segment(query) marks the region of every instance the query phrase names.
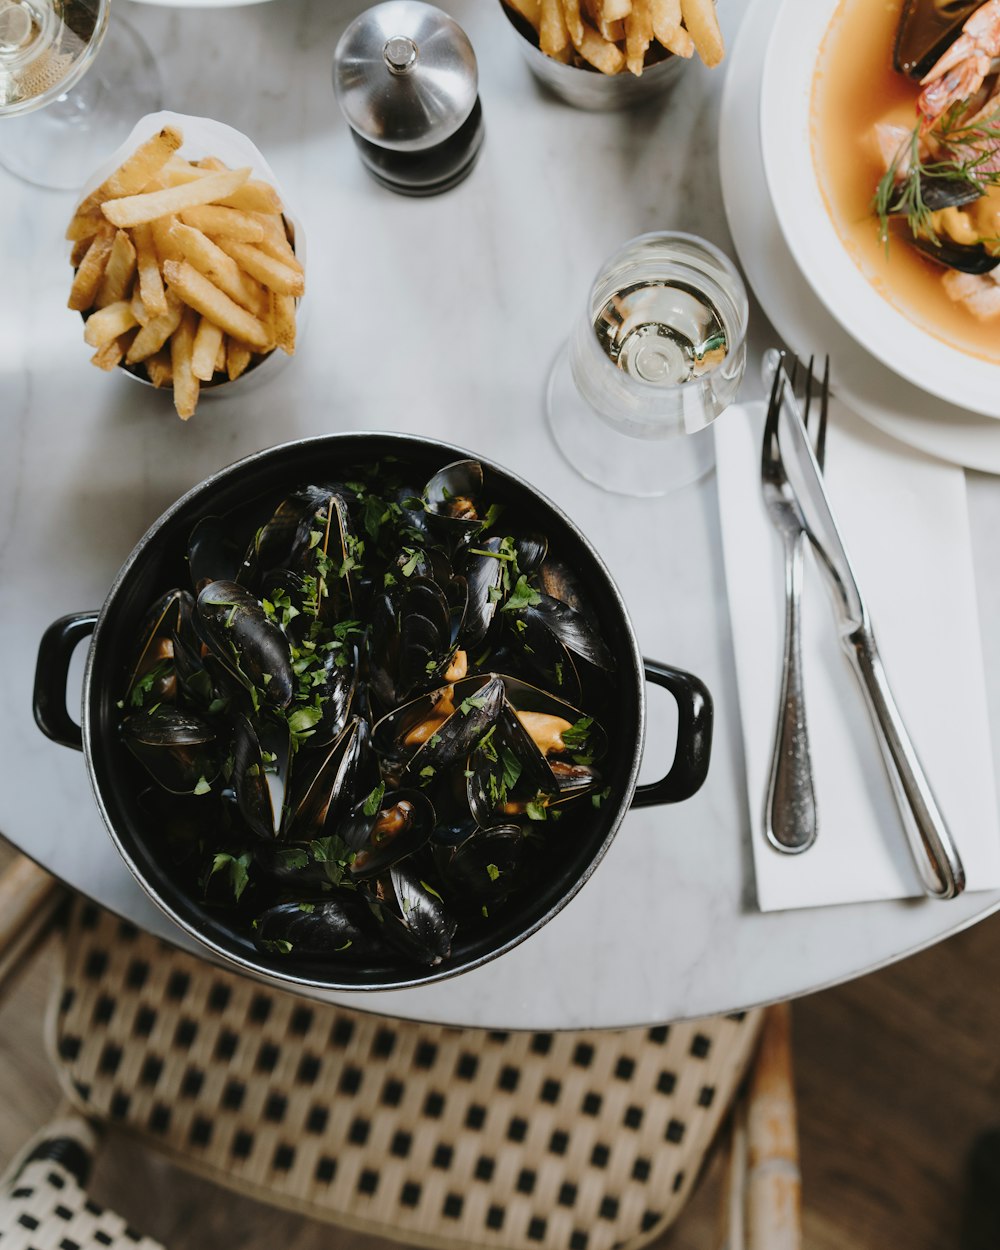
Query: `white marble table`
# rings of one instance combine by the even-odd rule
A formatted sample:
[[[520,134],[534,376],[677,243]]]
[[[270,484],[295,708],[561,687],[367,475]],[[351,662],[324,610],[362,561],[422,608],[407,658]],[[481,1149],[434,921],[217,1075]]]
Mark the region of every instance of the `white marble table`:
[[[291,0],[214,12],[149,7],[115,2],[155,49],[166,85],[165,107],[224,120],[248,133],[267,155],[307,230],[310,262],[308,320],[300,354],[275,380],[244,399],[205,401],[194,420],[182,426],[164,397],[89,367],[77,316],[65,309],[68,275],[62,237],[71,197],[29,189],[0,172],[0,434],[0,832],[76,888],[168,939],[187,941],[146,899],[118,858],[93,804],[81,756],[45,741],[31,720],[31,684],[37,644],[44,627],[64,612],[99,606],[121,561],[164,506],[211,471],[255,449],[302,435],[352,429],[402,429],[440,436],[493,456],[537,483],[581,523],[620,579],[644,651],[699,673],[715,694],[717,723],[714,761],[706,787],[688,804],[629,815],[601,868],[574,901],[534,938],[482,970],[418,990],[348,998],[353,1004],[408,1017],[499,1027],[617,1026],[728,1011],[830,985],[929,944],[1000,907],[1000,894],[975,894],[953,902],[884,903],[765,915],[755,911],[741,745],[713,477],[657,503],[620,501],[585,485],[558,459],[542,422],[541,397],[546,371],[602,259],[632,234],[664,226],[694,230],[732,251],[721,204],[714,150],[721,77],[692,64],[665,109],[594,117],[542,97],[512,45],[505,20],[489,0],[447,0],[478,52],[488,139],[479,165],[461,188],[431,201],[410,201],[381,190],[364,174],[331,95],[330,60],[335,41],[361,0]],[[991,537],[1000,527],[1000,486],[983,477],[970,490],[991,707],[1000,713],[1000,580]],[[669,708],[652,700],[647,780],[673,741]],[[747,395],[759,394],[755,362],[774,334],[755,308]],[[719,0],[720,16],[731,41],[742,12],[741,0]]]

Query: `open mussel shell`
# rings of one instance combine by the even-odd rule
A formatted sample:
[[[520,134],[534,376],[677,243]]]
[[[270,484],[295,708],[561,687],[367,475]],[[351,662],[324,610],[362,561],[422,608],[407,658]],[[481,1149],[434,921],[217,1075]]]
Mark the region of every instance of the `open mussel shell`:
[[[502,539],[492,536],[475,545],[475,549],[467,555],[464,565],[464,574],[468,589],[468,604],[460,636],[460,644],[464,649],[471,650],[478,648],[487,636],[501,602],[504,562],[501,556]]]
[[[448,667],[457,647],[457,637],[465,611],[466,586],[464,580],[452,579],[448,584],[448,593],[430,577],[412,576],[391,587],[375,601],[368,671],[372,688],[383,707],[391,708],[438,681]]]
[[[538,614],[527,615],[522,611],[511,615],[511,628],[505,631],[503,648],[493,662],[495,667],[512,671],[549,690],[568,703],[577,705],[583,701],[583,686],[576,659],[573,654],[549,627],[544,617]]]
[[[365,899],[353,890],[338,890],[335,896],[278,904],[265,911],[257,921],[254,938],[266,950],[277,948],[299,957],[333,958],[347,960],[365,960],[381,950],[377,924]]]
[[[504,690],[502,679],[493,673],[463,679],[412,701],[381,719],[374,729],[375,747],[392,772],[401,773],[406,784],[423,787],[445,769],[466,758],[469,752],[496,719],[502,705]]]
[[[958,36],[965,22],[982,4],[984,0],[905,0],[896,35],[893,59],[896,71],[920,81]]]
[[[545,690],[514,677],[504,676],[506,699],[541,751],[549,760],[559,758],[576,763],[598,761],[606,755],[608,748],[608,738],[604,727],[594,718],[587,716],[576,707]],[[569,744],[563,741],[563,724],[568,724],[571,730]]]
[[[245,576],[240,580],[248,580],[252,584],[271,569],[290,567],[308,546],[310,530],[309,519],[328,499],[330,493],[317,486],[307,485],[294,492],[279,503],[270,517],[258,531],[245,564]]]
[[[159,665],[163,665],[163,672],[153,683],[144,701],[148,703],[173,701],[176,696],[176,684],[174,668],[174,636],[193,637],[192,619],[194,611],[194,597],[185,590],[175,588],[165,593],[149,609],[140,626],[137,646],[129,668],[129,678],[126,690],[126,703],[130,700],[138,683]]]
[[[982,244],[967,245],[959,244],[944,236],[933,239],[917,235],[912,241],[915,248],[932,260],[948,268],[971,274],[987,274],[1000,265],[1000,257],[992,255]]]
[[[207,584],[216,580],[236,581],[241,568],[243,554],[231,535],[231,525],[218,516],[206,516],[195,525],[189,536],[187,554],[192,583],[197,594]]]
[[[323,679],[312,687],[313,694],[320,697],[322,714],[312,733],[303,743],[306,749],[313,749],[327,746],[339,737],[345,728],[357,702],[359,691],[359,657],[358,648],[352,645],[328,653],[324,662]]]
[[[558,599],[542,593],[536,603],[530,604],[523,611],[522,615],[532,633],[535,622],[540,622],[568,650],[596,667],[611,672],[615,667],[614,658],[595,625],[584,614]]]
[[[193,794],[200,785],[212,783],[218,775],[219,763],[216,734],[208,724],[196,717],[172,707],[160,707],[153,711],[135,713],[126,717],[122,723],[123,740],[131,753],[162,788],[174,794]]]
[[[460,460],[445,466],[428,481],[423,492],[424,508],[431,522],[445,533],[461,539],[467,538],[481,528],[484,520],[479,510],[483,492],[483,472],[481,464],[474,460]]]
[[[334,833],[340,834],[340,827],[350,817],[357,820],[355,812],[381,784],[378,760],[372,747],[370,727],[364,718],[354,717],[334,743],[323,750],[297,756],[296,776],[285,820],[285,836],[293,840],[310,840]],[[377,808],[369,819],[374,822]]]
[[[286,721],[263,717],[254,724],[244,715],[236,717],[236,726],[232,746],[233,764],[230,779],[241,814],[254,834],[263,839],[276,838],[281,825],[291,757],[290,733]]]
[[[500,824],[485,828],[478,828],[454,847],[439,842],[434,845],[434,860],[446,886],[449,899],[454,899],[456,909],[480,911],[484,905],[488,908],[502,902],[518,886],[526,857],[526,841],[519,826],[514,824]]]
[[[420,849],[428,842],[435,825],[435,811],[425,794],[414,790],[401,790],[385,794],[375,819],[360,846],[355,847],[351,832],[347,831],[344,841],[356,853],[349,870],[354,879],[364,880],[380,875],[393,864]]]
[[[543,754],[506,700],[492,728],[474,747],[468,757],[466,791],[469,808],[478,824],[484,826],[494,823],[499,816],[523,813],[531,802],[545,803],[558,792],[558,786]]]
[[[258,691],[264,702],[278,708],[285,708],[291,701],[296,686],[288,641],[278,626],[268,618],[258,599],[238,582],[219,580],[206,585],[197,598],[197,616],[199,627],[207,643],[223,665],[243,684]]]
[[[390,868],[387,878],[379,879],[375,897],[377,910],[382,920],[382,934],[387,944],[404,956],[426,965],[435,966],[450,956],[453,937],[457,929],[457,922],[447,909],[439,894],[422,879],[411,861],[403,861]]]

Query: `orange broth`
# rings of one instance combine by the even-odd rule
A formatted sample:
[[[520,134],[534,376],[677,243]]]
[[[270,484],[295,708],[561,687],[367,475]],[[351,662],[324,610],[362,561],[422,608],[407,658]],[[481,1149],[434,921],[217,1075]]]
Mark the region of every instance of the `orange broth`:
[[[822,44],[812,92],[811,121],[813,159],[824,200],[839,235],[854,263],[880,294],[913,323],[955,349],[1000,364],[1000,318],[981,322],[964,305],[950,301],[940,282],[943,270],[906,243],[907,233],[894,234],[887,252],[878,235],[878,224],[871,207],[873,195],[884,170],[872,129],[877,121],[890,121],[910,128],[916,123],[915,102],[920,87],[892,69],[892,51],[903,0],[841,0]]]

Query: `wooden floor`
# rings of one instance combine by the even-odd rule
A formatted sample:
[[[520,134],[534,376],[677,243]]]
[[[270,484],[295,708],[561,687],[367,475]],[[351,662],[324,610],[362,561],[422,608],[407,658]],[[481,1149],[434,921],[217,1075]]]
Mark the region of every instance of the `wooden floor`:
[[[809,1250],[947,1250],[958,1245],[965,1162],[976,1136],[1000,1123],[1000,915],[943,944],[873,976],[798,1002],[794,1009],[795,1049],[805,1195],[805,1243]],[[389,1250],[389,1243],[337,1232],[232,1196],[183,1174],[154,1156],[112,1138],[104,1150],[91,1188],[94,1195],[173,1250],[215,1250],[220,1245],[259,1250],[293,1246],[301,1250]],[[40,1044],[43,1011],[54,970],[54,952],[38,961],[0,1011],[0,1168],[57,1106],[57,1088]],[[719,1166],[715,1166],[678,1225],[655,1246],[659,1250],[714,1250]],[[7,856],[0,846],[0,868]]]

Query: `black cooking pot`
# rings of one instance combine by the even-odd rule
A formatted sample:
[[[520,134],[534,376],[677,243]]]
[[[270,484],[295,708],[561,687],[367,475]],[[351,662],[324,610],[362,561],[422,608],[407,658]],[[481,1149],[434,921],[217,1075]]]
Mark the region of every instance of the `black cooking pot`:
[[[421,437],[392,434],[337,434],[288,443],[250,456],[206,479],[169,508],[141,539],[118,574],[101,611],[72,614],[53,623],[41,640],[34,689],[36,723],[51,740],[84,751],[97,803],[117,848],[145,890],[168,915],[209,948],[240,966],[297,984],[338,990],[399,988],[433,981],[482,964],[531,935],[567,903],[595,870],[629,807],[678,802],[697,792],[708,771],[712,732],[712,703],[705,685],[687,673],[641,658],[623,600],[603,563],[577,527],[524,481],[482,457],[488,499],[499,501],[525,528],[541,531],[587,587],[603,636],[617,661],[613,689],[596,710],[608,732],[611,747],[600,768],[611,794],[599,808],[587,803],[574,821],[574,838],[560,843],[559,857],[547,860],[549,870],[523,889],[490,931],[463,938],[461,928],[450,959],[435,968],[422,968],[391,957],[365,964],[330,964],[259,950],[248,934],[201,901],[154,836],[137,800],[149,781],[119,738],[120,707],[139,625],[151,603],[168,587],[189,584],[185,556],[188,536],[196,522],[205,515],[231,515],[254,524],[295,487],[309,481],[337,478],[345,469],[395,455],[414,467],[414,480],[426,480],[445,464],[470,455],[462,449]],[[636,787],[645,729],[645,681],[667,688],[676,701],[679,715],[675,759],[661,781]],[[66,712],[68,667],[76,644],[92,633],[83,686],[81,727]]]

